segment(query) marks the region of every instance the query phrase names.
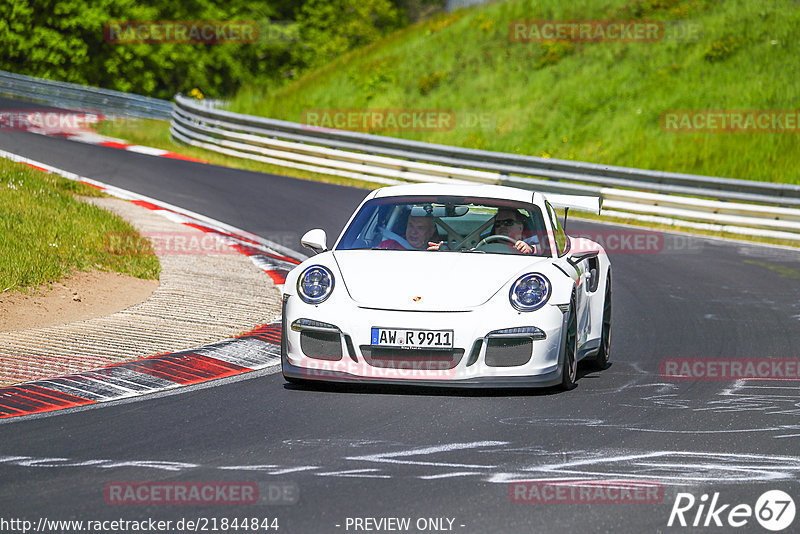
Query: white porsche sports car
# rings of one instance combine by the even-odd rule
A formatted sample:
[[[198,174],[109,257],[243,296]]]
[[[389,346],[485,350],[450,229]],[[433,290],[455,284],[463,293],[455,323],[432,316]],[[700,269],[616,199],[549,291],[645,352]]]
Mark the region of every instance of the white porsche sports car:
[[[544,194],[508,187],[488,185],[415,184],[386,187],[371,192],[354,212],[332,249],[328,249],[324,230],[311,230],[302,237],[302,244],[318,253],[290,271],[283,286],[282,371],[286,381],[368,382],[452,386],[517,387],[558,385],[567,390],[575,385],[578,361],[587,357],[600,370],[608,365],[611,330],[611,265],[602,247],[591,240],[567,237],[555,210],[579,209],[600,212],[600,198]]]

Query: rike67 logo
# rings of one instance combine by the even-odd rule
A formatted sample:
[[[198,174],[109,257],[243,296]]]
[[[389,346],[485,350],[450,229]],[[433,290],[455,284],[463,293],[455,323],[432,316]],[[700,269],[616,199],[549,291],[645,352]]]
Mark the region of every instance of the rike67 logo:
[[[739,528],[748,525],[753,518],[765,529],[775,532],[783,531],[793,524],[796,511],[795,504],[791,496],[783,491],[779,490],[770,490],[762,494],[756,501],[754,507],[746,503],[733,504],[721,502],[719,491],[709,498],[709,494],[703,494],[698,500],[692,493],[677,493],[668,521],[667,526],[694,527],[726,527]]]

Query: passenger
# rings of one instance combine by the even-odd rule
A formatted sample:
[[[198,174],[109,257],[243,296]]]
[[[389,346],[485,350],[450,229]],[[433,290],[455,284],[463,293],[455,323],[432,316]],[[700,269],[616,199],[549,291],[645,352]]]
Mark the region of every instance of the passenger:
[[[406,228],[405,239],[412,248],[416,250],[437,250],[440,243],[435,243],[430,240],[438,236],[435,223],[433,217],[423,216],[409,216]],[[388,239],[381,242],[377,248],[401,250],[407,250],[409,249],[394,239]]]
[[[513,248],[524,254],[534,254],[536,250],[536,244],[526,242],[524,234],[524,217],[518,210],[509,208],[500,208],[495,215],[492,234],[505,236],[515,240]]]

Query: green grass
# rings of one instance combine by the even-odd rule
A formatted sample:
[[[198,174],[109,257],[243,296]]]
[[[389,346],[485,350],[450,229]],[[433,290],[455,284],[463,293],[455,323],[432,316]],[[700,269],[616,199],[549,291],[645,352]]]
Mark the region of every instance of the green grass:
[[[800,52],[800,11],[792,0],[770,2],[697,0],[509,0],[443,15],[400,31],[279,88],[266,85],[244,88],[230,103],[233,111],[301,122],[306,109],[453,109],[459,118],[471,113],[485,122],[476,126],[459,123],[452,130],[432,132],[389,131],[376,133],[466,147],[659,170],[800,184],[800,133],[666,133],[659,124],[662,113],[673,110],[797,110],[800,94],[796,65]],[[510,43],[509,22],[522,19],[589,20],[662,20],[671,36],[655,43]],[[700,29],[696,38],[673,39],[677,27]]]
[[[98,196],[103,195],[94,188],[0,158],[0,292],[24,290],[64,278],[75,270],[88,271],[94,269],[112,271],[147,279],[157,279],[160,272],[160,265],[152,250],[141,250],[136,253],[114,254],[106,249],[111,235],[139,235],[133,227],[118,216],[78,199],[75,195]]]

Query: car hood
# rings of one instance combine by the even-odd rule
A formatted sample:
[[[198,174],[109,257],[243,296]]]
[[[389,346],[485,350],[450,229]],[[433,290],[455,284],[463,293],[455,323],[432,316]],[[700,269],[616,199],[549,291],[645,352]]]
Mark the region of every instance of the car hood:
[[[446,252],[378,250],[374,251],[357,250],[353,251],[335,251],[333,255],[338,266],[345,286],[351,297],[358,305],[371,308],[416,311],[453,311],[469,309],[485,303],[513,277],[521,271],[529,269],[548,258],[511,255]]]

